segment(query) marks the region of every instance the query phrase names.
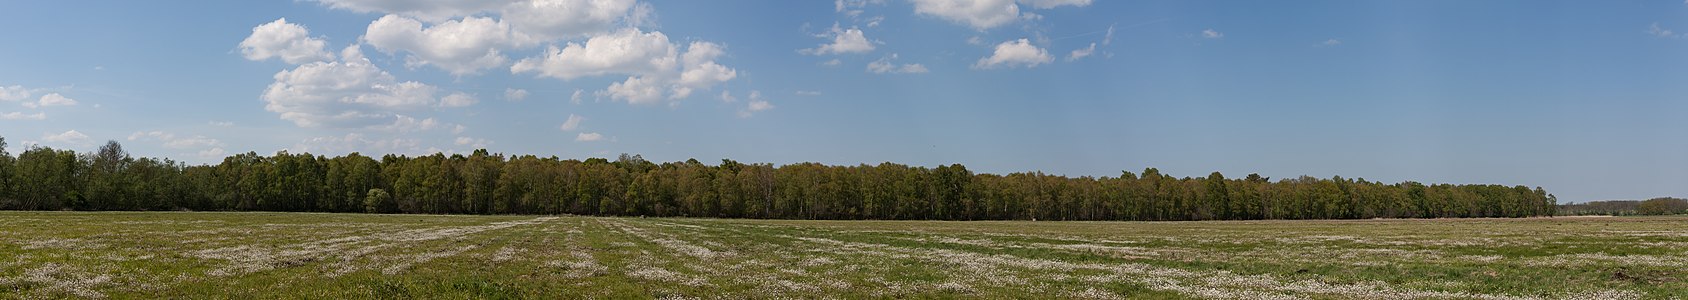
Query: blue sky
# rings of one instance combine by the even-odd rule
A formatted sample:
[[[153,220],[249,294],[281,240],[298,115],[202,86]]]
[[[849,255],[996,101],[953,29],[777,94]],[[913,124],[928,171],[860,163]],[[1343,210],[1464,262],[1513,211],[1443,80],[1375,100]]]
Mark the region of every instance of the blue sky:
[[[241,152],[307,151],[315,154],[467,152],[482,146],[496,152],[583,158],[638,153],[657,161],[733,159],[750,162],[964,164],[979,172],[1041,171],[1069,175],[1111,176],[1152,166],[1180,176],[1261,174],[1275,178],[1339,175],[1373,180],[1541,185],[1565,202],[1688,195],[1688,43],[1688,3],[1677,1],[1191,1],[986,0],[778,1],[493,0],[439,1],[323,0],[319,1],[13,1],[0,4],[0,28],[7,28],[0,54],[0,130],[14,154],[31,144],[88,151],[105,140],[117,140],[133,153],[207,164]]]

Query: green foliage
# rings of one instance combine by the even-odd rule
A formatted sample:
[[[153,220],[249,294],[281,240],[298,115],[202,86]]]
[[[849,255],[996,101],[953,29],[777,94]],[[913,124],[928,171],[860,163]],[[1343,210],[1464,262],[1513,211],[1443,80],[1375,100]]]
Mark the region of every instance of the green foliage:
[[[375,213],[388,212],[385,208],[391,206],[391,195],[384,190],[377,188],[368,190],[367,195],[363,200],[364,212]]]
[[[1638,213],[1645,215],[1658,215],[1679,214],[1688,213],[1688,199],[1674,198],[1655,198],[1640,202],[1638,209]]]
[[[0,156],[0,209],[43,210],[218,210],[423,213],[436,214],[554,214],[819,219],[1044,220],[1157,220],[1324,219],[1443,217],[1522,217],[1554,214],[1556,200],[1542,189],[1521,186],[1382,183],[1362,179],[1297,177],[1273,182],[1256,174],[1233,180],[1217,172],[1201,178],[1176,178],[1151,167],[1138,174],[1123,171],[1120,177],[1066,177],[1041,173],[977,174],[958,164],[927,167],[893,164],[842,166],[802,163],[779,166],[725,160],[713,167],[694,160],[656,164],[636,155],[579,160],[493,154],[481,149],[469,155],[382,156],[379,160],[356,153],[334,158],[282,151],[268,157],[249,152],[228,157],[216,165],[191,166],[168,160],[132,158],[113,140],[96,152],[79,156],[72,151],[33,146],[16,158]]]

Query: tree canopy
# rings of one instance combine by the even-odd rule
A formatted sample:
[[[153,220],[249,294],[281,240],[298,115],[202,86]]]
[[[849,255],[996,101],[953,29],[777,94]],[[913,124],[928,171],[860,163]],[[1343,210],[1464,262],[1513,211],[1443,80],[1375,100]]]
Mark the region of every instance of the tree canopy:
[[[1027,171],[1002,175],[973,172],[958,164],[929,167],[889,163],[836,166],[811,163],[780,165],[723,160],[713,166],[696,161],[653,163],[637,155],[580,160],[528,155],[510,156],[478,150],[470,154],[369,157],[356,153],[335,157],[281,151],[267,157],[251,152],[229,156],[216,165],[190,165],[168,159],[132,157],[114,140],[91,154],[33,146],[13,158],[0,138],[0,210],[128,210],[283,211],[460,214],[552,214],[817,219],[1040,220],[1186,220],[1516,217],[1554,215],[1556,199],[1538,187],[1374,182],[1363,179],[1297,177],[1274,181],[1256,174],[1230,178],[1216,171],[1204,177],[1173,177],[1153,168],[1112,177],[1067,177]]]

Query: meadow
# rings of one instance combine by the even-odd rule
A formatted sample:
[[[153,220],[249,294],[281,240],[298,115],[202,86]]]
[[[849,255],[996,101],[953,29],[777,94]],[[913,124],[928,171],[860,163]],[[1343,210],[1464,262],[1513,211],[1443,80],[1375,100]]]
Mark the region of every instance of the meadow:
[[[1306,221],[1101,222],[954,221],[825,221],[541,216],[386,215],[304,213],[92,212],[0,212],[0,298],[473,298],[620,299],[624,298],[705,299],[818,298],[1327,299],[1688,299],[1688,217],[1562,217],[1558,218]]]

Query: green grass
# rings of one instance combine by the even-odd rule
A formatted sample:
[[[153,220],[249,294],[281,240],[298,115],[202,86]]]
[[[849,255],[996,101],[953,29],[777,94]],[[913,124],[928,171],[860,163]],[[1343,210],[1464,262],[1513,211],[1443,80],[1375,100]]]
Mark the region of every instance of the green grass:
[[[1418,220],[1169,222],[1048,222],[824,221],[502,216],[382,215],[290,213],[72,212],[0,212],[0,298],[394,298],[496,299],[659,298],[937,298],[1236,298],[1283,299],[1468,298],[1509,299],[1688,299],[1688,217],[1654,217]]]

